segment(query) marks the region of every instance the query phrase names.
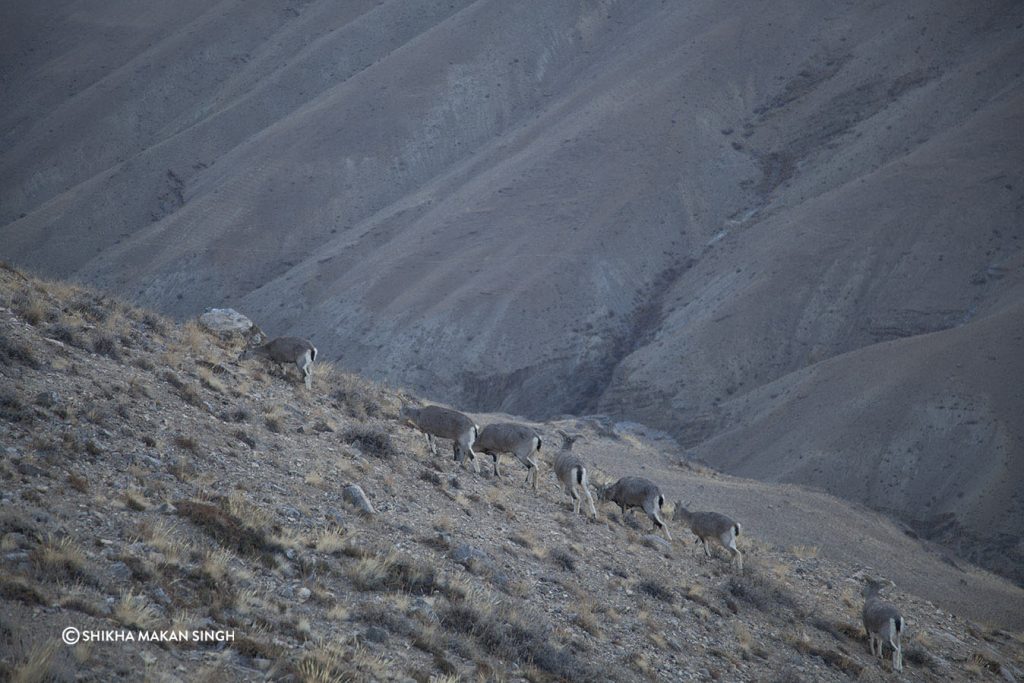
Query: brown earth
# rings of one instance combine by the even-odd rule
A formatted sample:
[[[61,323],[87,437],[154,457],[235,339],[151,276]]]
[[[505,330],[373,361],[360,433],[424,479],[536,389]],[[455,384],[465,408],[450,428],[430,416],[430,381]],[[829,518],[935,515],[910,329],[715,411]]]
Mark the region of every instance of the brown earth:
[[[236,361],[241,341],[217,339],[192,322],[181,326],[98,293],[0,270],[0,676],[14,680],[295,680],[709,680],[887,680],[888,668],[870,656],[859,622],[861,576],[894,580],[889,595],[905,616],[905,680],[987,680],[1022,676],[1023,590],[983,570],[955,560],[872,511],[802,487],[746,481],[675,459],[671,440],[638,426],[572,419],[538,423],[547,462],[559,428],[583,433],[577,448],[597,482],[628,473],[658,481],[667,496],[731,514],[744,525],[739,543],[747,565],[740,575],[721,557],[699,560],[686,530],[672,523],[673,543],[650,539],[648,522],[601,505],[595,522],[574,515],[545,464],[538,493],[522,488],[522,466],[506,458],[503,479],[458,468],[446,450],[432,457],[421,435],[397,424],[397,407],[411,396],[317,363],[312,392],[303,387],[296,371]],[[60,644],[66,626],[87,630],[227,629],[235,635],[228,645],[132,643]],[[350,482],[361,486],[378,512],[365,516],[343,502],[341,491]],[[481,424],[507,416],[478,415]]]
[[[242,308],[273,334],[306,334],[340,366],[462,406],[545,418],[601,412],[668,431],[697,459],[745,476],[809,484],[896,515],[928,537],[1021,582],[1024,400],[1009,378],[1018,377],[1024,210],[1024,4],[1007,0],[874,3],[655,2],[511,3],[494,0],[268,3],[134,2],[130,8],[94,1],[8,6],[0,23],[0,256],[40,272],[85,281],[182,319],[225,302]]]

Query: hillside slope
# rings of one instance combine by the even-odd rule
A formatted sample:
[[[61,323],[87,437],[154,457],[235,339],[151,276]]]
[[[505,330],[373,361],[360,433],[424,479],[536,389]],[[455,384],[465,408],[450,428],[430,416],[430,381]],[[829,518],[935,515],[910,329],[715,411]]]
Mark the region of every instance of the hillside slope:
[[[780,439],[766,442],[763,465],[752,466],[708,441],[738,427],[722,411],[748,416],[778,433],[813,425],[814,413],[774,422],[772,382],[795,383],[817,363],[943,330],[984,337],[989,315],[1022,299],[1024,207],[1024,5],[1008,0],[879,3],[713,2],[508,3],[495,0],[267,3],[136,3],[129,9],[96,0],[40,9],[25,2],[5,9],[0,64],[4,102],[0,110],[0,256],[42,273],[75,278],[182,318],[228,302],[259,318],[271,334],[305,334],[342,366],[474,409],[507,411],[536,417],[603,412],[664,429],[716,466],[748,474],[775,473],[926,522],[955,509],[955,526],[973,539],[963,551],[994,568],[1010,572],[987,544],[1019,549],[1023,528],[997,516],[981,495],[1000,475],[1021,489],[1020,393],[1000,389],[1008,374],[986,373],[995,385],[972,385],[998,404],[969,430],[972,438],[928,439],[928,461],[952,464],[931,482],[960,502],[938,505],[917,481],[895,501],[880,493],[906,474],[897,450],[921,439],[904,420],[870,442],[833,439],[819,451],[865,475],[824,480]],[[959,391],[937,379],[917,393],[893,388],[878,411],[891,414]],[[941,363],[926,340],[915,347],[924,366]]]
[[[508,462],[504,479],[457,469],[448,455],[430,456],[421,435],[396,424],[398,402],[409,397],[318,364],[313,391],[304,390],[295,373],[235,362],[239,341],[215,339],[192,322],[182,327],[97,293],[0,269],[0,429],[5,447],[0,457],[0,644],[2,676],[66,680],[152,677],[162,680],[450,680],[455,677],[535,681],[744,679],[763,680],[881,680],[886,670],[869,655],[859,625],[858,581],[864,574],[894,579],[893,595],[908,620],[905,680],[986,680],[994,674],[1021,676],[1023,657],[1020,632],[1024,591],[969,565],[956,568],[876,514],[798,487],[761,484],[677,464],[653,442],[574,420],[536,425],[547,443],[554,443],[556,427],[582,430],[581,454],[594,464],[594,479],[637,472],[663,483],[667,494],[724,509],[742,519],[746,571],[737,575],[721,557],[698,561],[685,530],[673,524],[674,543],[650,539],[647,525],[603,507],[594,523],[573,515],[546,466],[538,494],[522,488],[518,464]],[[67,648],[57,639],[68,626],[100,630],[227,629],[235,636],[228,644],[97,643]],[[350,482],[364,488],[377,512],[366,516],[343,502],[342,488]]]
[[[1024,389],[1010,378],[1024,375],[1024,305],[1014,303],[972,325],[877,345],[816,364],[723,405],[715,418],[724,429],[692,452],[717,467],[766,481],[800,481],[858,500],[907,520],[919,534],[945,543],[962,556],[1023,582],[1024,578],[1024,502],[1021,484],[1024,479],[1024,415],[1019,411]]]

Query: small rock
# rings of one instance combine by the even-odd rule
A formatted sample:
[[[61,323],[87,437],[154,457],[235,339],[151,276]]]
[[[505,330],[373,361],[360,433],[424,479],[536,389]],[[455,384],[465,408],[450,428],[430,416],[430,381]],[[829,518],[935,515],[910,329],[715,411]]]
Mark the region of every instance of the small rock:
[[[382,643],[386,642],[388,638],[388,634],[386,630],[380,627],[373,626],[364,631],[364,638],[371,642]]]
[[[430,600],[422,597],[418,597],[413,602],[410,611],[414,614],[418,613],[423,615],[426,620],[432,622],[439,622],[439,619],[434,609]]]
[[[302,586],[304,587],[299,588],[296,594],[296,596],[299,602],[305,602],[310,598],[311,594],[311,590],[309,588]]]
[[[162,588],[158,586],[151,591],[151,595],[156,602],[166,605],[170,603],[170,598]]]
[[[166,502],[156,508],[156,512],[163,514],[176,514],[176,508],[171,504]]]
[[[112,564],[111,563],[110,570],[115,580],[122,582],[128,581],[132,578],[133,574],[132,570],[123,562],[119,561]]]
[[[199,323],[207,329],[223,336],[229,336],[233,334],[247,334],[254,328],[251,320],[234,309],[230,308],[210,308],[199,316]]]
[[[360,486],[356,484],[349,484],[342,490],[342,497],[344,501],[368,514],[375,514],[376,511],[364,492]]]
[[[454,562],[462,565],[468,570],[476,574],[482,573],[493,578],[499,578],[500,572],[497,566],[487,553],[481,549],[466,544],[462,544],[451,551],[450,555]]]
[[[17,470],[22,474],[26,476],[41,476],[46,474],[46,471],[30,463],[19,461],[16,466]]]
[[[36,405],[49,408],[59,403],[60,398],[56,391],[44,391],[37,394],[35,401]]]
[[[289,585],[283,585],[277,592],[278,596],[289,600],[294,598],[295,594],[294,588]]]
[[[313,430],[319,433],[330,432],[334,432],[335,430],[330,424],[323,420],[319,420],[313,424]]]

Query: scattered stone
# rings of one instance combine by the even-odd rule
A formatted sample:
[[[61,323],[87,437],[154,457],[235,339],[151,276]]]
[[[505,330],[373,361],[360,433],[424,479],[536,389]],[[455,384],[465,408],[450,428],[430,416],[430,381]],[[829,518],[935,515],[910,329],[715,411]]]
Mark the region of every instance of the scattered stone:
[[[440,621],[433,607],[433,598],[417,597],[413,602],[409,612],[416,614],[421,614],[426,621],[435,623]]]
[[[356,484],[349,484],[342,490],[342,497],[344,501],[357,508],[367,514],[376,514],[376,511],[364,492],[360,486]]]
[[[381,643],[387,642],[388,634],[386,630],[377,626],[372,626],[364,632],[364,638],[370,642]]]
[[[296,596],[299,602],[306,602],[311,596],[311,590],[308,588],[303,586],[298,589]]]
[[[335,432],[334,427],[324,420],[317,420],[312,427],[315,432],[322,433],[327,432],[331,433]]]
[[[114,579],[120,582],[124,582],[128,581],[132,578],[133,573],[129,566],[123,562],[117,561],[110,565],[110,570]]]
[[[177,512],[175,507],[171,504],[166,502],[156,508],[156,512],[163,514],[174,514]]]
[[[230,336],[234,334],[247,334],[253,329],[253,323],[248,317],[231,308],[210,308],[199,316],[199,323],[208,330],[222,336]]]
[[[169,597],[166,593],[161,587],[158,586],[151,591],[153,599],[157,602],[164,605],[168,605],[171,601]]]
[[[467,544],[462,544],[451,551],[450,556],[454,562],[462,565],[469,571],[475,574],[482,574],[490,577],[500,584],[505,584],[507,580],[491,557],[483,550]]]
[[[52,407],[61,401],[59,395],[56,391],[44,391],[37,394],[35,401],[36,405],[47,408]]]
[[[17,470],[22,474],[26,476],[42,476],[46,474],[46,471],[30,463],[19,461],[16,466]]]

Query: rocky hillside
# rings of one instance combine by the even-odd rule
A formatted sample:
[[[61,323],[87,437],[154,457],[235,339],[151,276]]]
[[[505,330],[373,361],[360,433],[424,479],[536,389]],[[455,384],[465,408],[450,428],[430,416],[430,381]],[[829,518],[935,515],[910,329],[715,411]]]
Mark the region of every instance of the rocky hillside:
[[[746,571],[736,574],[722,557],[699,561],[686,530],[672,524],[673,543],[649,535],[648,523],[602,505],[597,521],[574,516],[545,466],[538,494],[523,489],[519,464],[507,461],[502,479],[457,468],[447,453],[432,457],[419,434],[396,424],[397,406],[407,395],[318,363],[312,392],[303,388],[295,371],[235,360],[241,342],[209,335],[193,322],[181,326],[88,289],[34,279],[0,268],[0,546],[0,678],[15,680],[293,680],[708,680],[883,680],[888,669],[871,658],[859,626],[858,585],[864,575],[895,580],[891,595],[906,616],[906,680],[1021,678],[1023,591],[978,569],[953,565],[876,514],[794,486],[772,487],[674,463],[658,439],[591,421],[537,423],[548,445],[559,427],[583,432],[579,453],[593,463],[595,480],[636,472],[662,482],[668,496],[713,505],[742,519]],[[235,633],[230,643],[60,643],[60,633],[69,625],[83,630],[224,629]],[[360,485],[375,512],[367,513],[348,503],[343,489]]]
[[[306,334],[344,368],[481,410],[501,410],[542,418],[563,414],[605,413],[670,431],[700,458],[735,473],[809,484],[895,513],[918,529],[1019,580],[1024,501],[1004,493],[1021,490],[1024,398],[999,379],[1020,375],[1020,356],[990,339],[1018,333],[1024,278],[1021,243],[1024,220],[1024,4],[1007,0],[878,3],[820,2],[505,2],[501,0],[310,2],[137,2],[129,8],[91,1],[8,6],[0,26],[0,240],[2,256],[36,271],[88,282],[185,320],[211,301],[236,305],[259,317],[270,332]],[[881,386],[837,400],[836,389],[805,390],[808,376],[849,379],[850,372],[880,379]],[[852,419],[825,434],[819,406],[837,401]],[[912,349],[918,372],[903,387],[888,383]],[[810,436],[808,444],[758,438],[757,430]]]

